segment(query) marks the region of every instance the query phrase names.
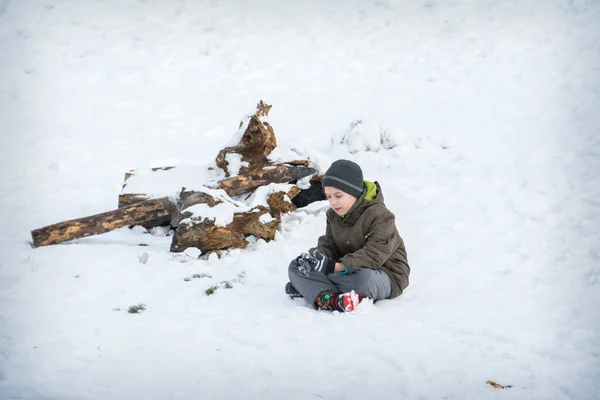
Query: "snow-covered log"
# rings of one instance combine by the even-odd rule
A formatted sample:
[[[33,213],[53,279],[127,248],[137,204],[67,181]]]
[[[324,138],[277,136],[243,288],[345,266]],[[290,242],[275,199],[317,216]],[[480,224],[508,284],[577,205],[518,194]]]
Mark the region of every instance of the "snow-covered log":
[[[267,185],[271,183],[286,183],[298,180],[313,174],[317,171],[313,168],[301,166],[281,165],[266,167],[253,173],[236,176],[219,181],[219,187],[227,192],[229,196],[242,194],[250,192],[261,186]]]
[[[224,226],[217,225],[215,220],[201,217],[182,221],[175,232],[170,249],[173,252],[181,252],[190,247],[195,247],[206,253],[210,251],[221,250],[229,248],[245,248],[248,244],[246,237],[251,235],[268,241],[273,239],[280,220],[271,217],[267,208],[258,206],[254,211],[234,213],[232,221]]]
[[[306,180],[317,171],[309,166],[309,161],[295,159],[286,163],[281,157],[274,161],[267,158],[276,146],[275,134],[267,119],[271,107],[260,100],[255,112],[244,119],[228,146],[221,150],[214,163],[202,166],[159,166],[127,172],[119,199],[118,209],[97,215],[59,223],[33,231],[32,236],[36,246],[60,243],[72,239],[103,233],[125,226],[142,225],[148,228],[169,223],[177,229],[171,248],[172,251],[182,251],[187,247],[198,247],[204,252],[232,247],[244,247],[247,243],[245,238],[250,235],[267,240],[273,239],[282,214],[297,209],[292,200],[301,190],[289,183]],[[230,196],[252,193],[248,204],[234,200]]]
[[[170,196],[176,196],[183,187],[202,185],[209,181],[211,172],[202,166],[180,166],[161,169],[157,168],[136,170],[126,173],[122,191],[118,199],[118,207],[122,207],[153,198],[160,198]],[[291,182],[316,173],[315,169],[307,166],[300,160],[292,163],[278,164],[264,168],[251,174],[243,174],[217,181],[218,186],[231,196],[251,192],[257,188],[272,183],[286,183]]]
[[[162,220],[171,218],[171,214],[175,209],[175,204],[168,198],[155,199],[148,200],[99,214],[82,218],[66,221],[33,230],[31,233],[34,246],[37,247],[56,244],[70,240],[104,233],[121,227],[135,225],[142,225],[150,221]]]

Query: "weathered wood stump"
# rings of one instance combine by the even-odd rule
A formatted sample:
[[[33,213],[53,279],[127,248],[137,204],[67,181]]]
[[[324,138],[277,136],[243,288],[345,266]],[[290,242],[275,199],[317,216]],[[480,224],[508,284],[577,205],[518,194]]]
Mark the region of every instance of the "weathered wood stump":
[[[263,207],[258,208],[249,212],[237,213],[233,214],[233,221],[225,226],[216,226],[213,220],[202,218],[188,219],[181,221],[173,237],[170,252],[181,252],[190,247],[195,247],[201,250],[202,254],[212,251],[230,248],[245,248],[248,244],[246,237],[251,235],[269,241],[273,239],[280,220],[271,217],[267,208]]]
[[[296,206],[292,203],[292,199],[296,197],[301,191],[299,187],[293,187],[286,193],[281,191],[270,194],[267,200],[267,202],[271,210],[271,214],[279,218],[282,214],[290,212],[296,210]]]
[[[241,173],[245,175],[249,171],[257,170],[269,165],[267,157],[276,146],[276,138],[272,126],[267,122],[266,118],[272,106],[264,104],[262,100],[258,103],[256,112],[252,115],[248,117],[240,123],[240,129],[246,126],[245,130],[238,144],[234,146],[227,147],[221,150],[216,158],[216,165],[225,171],[226,177],[232,176],[229,166],[228,155],[233,154],[237,154],[241,155],[241,161],[249,165],[243,166],[233,174]]]

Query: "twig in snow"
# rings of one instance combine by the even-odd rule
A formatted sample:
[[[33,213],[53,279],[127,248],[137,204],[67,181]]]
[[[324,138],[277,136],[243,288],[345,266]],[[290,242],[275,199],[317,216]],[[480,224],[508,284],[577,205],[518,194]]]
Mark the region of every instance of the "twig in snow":
[[[495,388],[500,389],[507,389],[512,387],[512,385],[506,385],[504,386],[497,383],[493,381],[489,380],[486,383],[490,385]]]

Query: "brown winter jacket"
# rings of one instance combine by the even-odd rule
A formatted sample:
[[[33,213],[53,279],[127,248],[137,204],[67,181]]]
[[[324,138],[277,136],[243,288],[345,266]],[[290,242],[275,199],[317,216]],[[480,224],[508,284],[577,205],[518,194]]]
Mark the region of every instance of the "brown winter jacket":
[[[319,238],[317,248],[327,256],[345,264],[351,273],[361,268],[369,268],[383,271],[390,277],[392,290],[390,298],[398,297],[408,285],[410,269],[404,244],[395,225],[395,215],[385,207],[381,186],[377,183],[365,181],[366,190],[344,217],[340,217],[331,208],[327,212],[326,234]]]

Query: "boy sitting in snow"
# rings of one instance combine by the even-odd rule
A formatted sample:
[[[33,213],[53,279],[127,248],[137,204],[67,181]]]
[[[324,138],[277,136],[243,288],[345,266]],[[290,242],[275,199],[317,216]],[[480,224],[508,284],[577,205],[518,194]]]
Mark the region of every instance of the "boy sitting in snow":
[[[381,188],[377,182],[363,181],[363,174],[359,165],[349,160],[338,160],[333,163],[323,177],[322,186],[331,207],[327,212],[326,233],[318,239],[317,247],[303,253],[289,264],[289,281],[285,287],[286,293],[293,297],[304,297],[318,310],[336,310],[342,312],[354,311],[359,302],[367,297],[376,300],[398,297],[408,285],[408,278],[410,271],[404,244],[395,225],[395,216],[385,205]]]

